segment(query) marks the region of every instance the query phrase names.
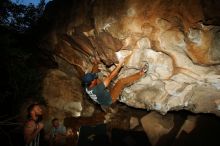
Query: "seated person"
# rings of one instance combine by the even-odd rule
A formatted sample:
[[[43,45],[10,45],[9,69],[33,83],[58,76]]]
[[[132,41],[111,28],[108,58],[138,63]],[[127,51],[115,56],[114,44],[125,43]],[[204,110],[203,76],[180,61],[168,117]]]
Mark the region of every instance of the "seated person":
[[[65,127],[64,126],[60,124],[59,120],[56,118],[55,117],[52,121],[52,128],[50,134],[50,142],[52,146],[62,146],[66,144],[66,135],[67,137],[66,132],[67,132]]]

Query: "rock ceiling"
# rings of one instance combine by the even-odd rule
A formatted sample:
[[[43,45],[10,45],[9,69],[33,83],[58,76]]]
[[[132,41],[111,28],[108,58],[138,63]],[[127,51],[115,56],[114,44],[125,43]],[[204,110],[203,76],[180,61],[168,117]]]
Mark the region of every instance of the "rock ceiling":
[[[103,77],[110,72],[117,60],[116,52],[122,55],[131,54],[116,80],[129,75],[137,71],[145,62],[149,62],[149,70],[147,75],[137,82],[124,90],[120,98],[120,101],[130,106],[150,110],[156,110],[163,114],[171,110],[179,110],[184,109],[192,111],[196,113],[213,113],[220,116],[220,26],[220,3],[216,0],[209,1],[201,0],[120,0],[89,0],[81,1],[73,0],[61,1],[55,0],[47,5],[44,18],[47,23],[43,24],[46,30],[41,39],[41,48],[54,51],[55,57],[59,65],[59,69],[50,71],[44,82],[44,88],[43,93],[48,100],[51,106],[58,105],[53,102],[61,101],[58,107],[73,113],[82,110],[80,103],[82,99],[82,94],[80,90],[80,77],[82,73],[91,70],[92,64],[91,58],[98,57],[103,62],[100,66]],[[51,89],[50,84],[58,84],[57,89]],[[69,107],[64,106],[67,101]]]

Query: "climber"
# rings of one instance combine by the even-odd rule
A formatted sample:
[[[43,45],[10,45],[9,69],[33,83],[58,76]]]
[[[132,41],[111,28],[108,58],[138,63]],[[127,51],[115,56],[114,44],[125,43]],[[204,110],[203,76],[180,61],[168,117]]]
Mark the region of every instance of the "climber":
[[[113,71],[102,81],[99,80],[97,74],[98,73],[93,72],[89,73],[85,74],[82,79],[82,85],[85,91],[92,100],[99,104],[104,106],[108,106],[117,101],[118,98],[124,88],[129,85],[133,83],[139,79],[147,73],[148,69],[148,64],[146,64],[142,67],[140,71],[132,75],[118,80],[117,82],[112,89],[108,90],[107,87],[109,87],[110,83],[114,77],[118,74],[124,63],[124,59],[122,59]],[[97,70],[97,63],[98,62],[94,63],[93,71],[95,70],[94,68],[96,68],[96,72]]]

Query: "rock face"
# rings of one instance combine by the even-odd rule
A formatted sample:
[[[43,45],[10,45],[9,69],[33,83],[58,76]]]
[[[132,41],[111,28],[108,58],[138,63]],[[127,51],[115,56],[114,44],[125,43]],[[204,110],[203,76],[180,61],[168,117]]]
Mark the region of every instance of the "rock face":
[[[43,95],[45,98],[47,102],[49,107],[48,109],[49,115],[53,115],[48,117],[49,119],[58,118],[62,120],[67,116],[72,116],[77,117],[81,115],[82,107],[82,97],[81,90],[78,85],[80,81],[78,78],[74,77],[75,78],[69,78],[64,72],[54,69],[56,70],[49,70],[43,82]]]
[[[127,76],[137,71],[145,62],[149,62],[149,70],[146,76],[134,84],[126,88],[120,97],[120,101],[130,106],[150,110],[155,110],[164,114],[171,110],[177,110],[184,109],[192,111],[196,113],[213,113],[220,116],[220,30],[220,3],[216,0],[209,1],[201,0],[153,0],[125,0],[108,0],[86,0],[82,1],[72,0],[63,1],[55,0],[47,5],[44,18],[47,23],[43,28],[48,28],[42,38],[41,48],[53,51],[57,60],[62,59],[67,63],[72,65],[72,68],[76,68],[79,74],[78,79],[84,72],[88,72],[92,67],[92,61],[95,57],[100,59],[105,67],[101,72],[109,72],[108,68],[113,64],[117,62],[116,52],[126,55],[126,53],[131,54],[117,79]],[[66,88],[80,88],[80,84],[78,81],[74,84],[68,84]],[[75,97],[76,92],[69,95],[69,98],[78,98],[82,95]]]
[[[153,112],[143,117],[141,120],[142,125],[152,145],[156,145],[161,137],[162,137],[170,132],[174,126],[174,119],[173,115],[169,114],[166,117],[155,112]]]

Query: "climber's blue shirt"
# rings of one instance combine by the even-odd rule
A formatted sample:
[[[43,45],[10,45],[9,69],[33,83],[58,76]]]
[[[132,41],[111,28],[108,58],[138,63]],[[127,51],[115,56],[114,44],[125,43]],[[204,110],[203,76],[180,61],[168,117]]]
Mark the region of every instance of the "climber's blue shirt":
[[[85,89],[87,94],[89,95],[91,99],[101,105],[108,105],[112,104],[112,99],[110,94],[108,90],[105,86],[103,82],[101,82],[101,83],[97,85],[90,90],[87,88]]]

